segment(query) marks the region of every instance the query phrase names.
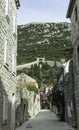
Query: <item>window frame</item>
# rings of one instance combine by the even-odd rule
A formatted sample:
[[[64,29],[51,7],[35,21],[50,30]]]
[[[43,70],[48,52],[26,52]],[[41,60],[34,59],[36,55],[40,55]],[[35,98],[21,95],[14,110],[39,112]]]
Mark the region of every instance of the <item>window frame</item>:
[[[16,33],[16,16],[14,14],[13,19],[13,33]]]
[[[75,7],[75,22],[77,22],[78,18],[78,13],[77,4]]]
[[[10,0],[5,0],[6,2],[6,6],[5,10],[6,16],[9,15],[9,6]]]
[[[13,50],[12,55],[12,74],[16,75],[16,54]]]
[[[6,6],[5,10],[6,18],[6,19],[9,25],[10,21],[9,15],[10,9],[10,0],[5,0]]]
[[[6,124],[8,120],[8,106],[9,104],[8,99],[8,95],[7,94],[3,94],[3,124]]]
[[[9,46],[8,41],[9,40],[5,39],[4,52],[4,65],[7,67],[9,67]]]
[[[77,48],[77,59],[78,69],[79,67],[79,45]]]

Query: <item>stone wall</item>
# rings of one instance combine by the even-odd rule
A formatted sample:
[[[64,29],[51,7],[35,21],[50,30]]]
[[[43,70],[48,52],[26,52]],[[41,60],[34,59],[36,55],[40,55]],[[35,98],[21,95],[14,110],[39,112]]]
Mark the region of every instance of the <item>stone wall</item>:
[[[73,65],[73,61],[72,59],[69,63],[69,73],[66,73],[64,78],[65,84],[63,85],[65,85],[64,89],[65,97],[65,119],[68,123],[69,122],[68,119],[68,109],[67,111],[68,102],[71,101],[73,109],[72,125],[75,127],[76,127],[76,108],[75,99],[75,95],[74,88],[75,90],[74,83],[74,76]]]
[[[76,110],[77,120],[77,124],[78,130],[79,130],[79,0],[76,0],[76,1],[72,9],[71,18],[70,16],[71,21],[72,33],[72,39],[73,53],[73,61],[74,75],[74,88],[76,103]]]
[[[15,105],[14,101],[15,103],[16,86],[16,74],[14,74],[12,70],[13,70],[12,61],[13,63],[12,53],[14,52],[16,56],[17,46],[17,36],[16,38],[17,34],[16,32],[17,27],[15,30],[15,32],[14,34],[13,28],[14,24],[16,26],[16,23],[13,23],[14,15],[16,19],[16,5],[14,0],[12,1],[10,1],[9,6],[9,11],[7,15],[6,14],[6,1],[2,0],[0,0],[0,129],[3,130],[14,130],[15,128]],[[5,61],[9,63],[7,65],[4,61],[5,57],[5,42],[7,39],[8,47],[8,59],[9,60]],[[17,69],[15,68],[14,68],[15,70]]]
[[[75,90],[74,77],[74,73],[73,60],[71,60],[69,66],[69,93],[70,91],[69,96],[69,100],[73,101],[72,102],[73,108],[73,122],[72,122],[74,127],[76,127],[77,118],[76,115],[76,103],[75,94]]]
[[[33,85],[33,81],[35,82],[34,85],[35,83],[37,88],[37,84],[35,80],[36,79],[34,79],[29,76],[22,73],[22,75],[21,73],[18,77],[17,75],[17,84],[16,99],[16,126],[20,126],[24,121],[28,120],[29,117],[32,117],[38,113],[40,109],[40,98],[39,94],[34,93],[34,91],[29,91],[27,88],[27,84],[32,83]]]
[[[16,126],[20,126],[23,122],[27,120],[28,116],[28,103],[27,94],[27,90],[28,89],[24,88],[24,86],[19,87],[21,86],[18,87],[17,85],[16,96]]]

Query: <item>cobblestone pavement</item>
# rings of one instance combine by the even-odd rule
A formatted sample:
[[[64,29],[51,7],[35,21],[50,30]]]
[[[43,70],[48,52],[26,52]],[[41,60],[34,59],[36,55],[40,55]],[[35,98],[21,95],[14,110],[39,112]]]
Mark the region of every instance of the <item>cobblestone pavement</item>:
[[[29,120],[30,121],[25,122],[22,126],[17,128],[16,130],[75,130],[65,122],[58,121],[58,119],[54,113],[48,110],[41,110],[38,115],[37,115]]]

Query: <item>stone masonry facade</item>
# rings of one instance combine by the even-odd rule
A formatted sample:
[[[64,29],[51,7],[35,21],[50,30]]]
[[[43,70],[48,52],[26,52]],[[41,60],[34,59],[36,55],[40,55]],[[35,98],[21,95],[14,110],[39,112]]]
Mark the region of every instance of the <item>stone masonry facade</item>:
[[[16,86],[16,64],[17,46],[17,34],[16,17],[16,11],[18,6],[19,8],[19,0],[0,0],[0,130],[15,130],[15,104]]]
[[[75,94],[76,104],[76,108],[77,122],[77,129],[79,130],[79,0],[70,0],[70,1],[67,13],[67,18],[70,18],[71,22],[72,32],[72,40],[73,54],[73,61],[74,75],[74,88]]]
[[[73,81],[74,77],[73,64],[73,60],[70,60],[69,62],[68,71],[69,72],[65,73],[64,78],[64,88],[65,102],[65,119],[69,124],[68,115],[68,110],[67,109],[69,100],[72,104],[73,114],[72,118],[72,122],[71,122],[73,127],[76,127],[76,108],[75,99],[74,86],[74,79]]]
[[[28,120],[29,117],[32,117],[38,113],[40,109],[40,96],[38,92],[38,94],[33,91],[29,91],[27,88],[27,85],[32,85],[34,84],[35,86],[36,87],[38,87],[38,85],[36,81],[36,80],[29,76],[23,73],[21,73],[21,74],[17,76],[17,82],[16,97],[16,127],[20,126],[21,124],[27,120]],[[31,86],[33,87],[34,87],[34,86]]]

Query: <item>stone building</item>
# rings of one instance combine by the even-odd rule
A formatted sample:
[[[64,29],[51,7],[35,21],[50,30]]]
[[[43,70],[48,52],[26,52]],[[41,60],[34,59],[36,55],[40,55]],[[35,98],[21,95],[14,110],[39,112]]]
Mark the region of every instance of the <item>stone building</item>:
[[[67,13],[67,18],[70,18],[71,22],[72,32],[72,40],[73,54],[73,60],[74,74],[74,85],[75,89],[74,87],[75,94],[76,104],[76,108],[77,122],[78,130],[79,130],[79,0],[70,0],[70,1]]]
[[[25,76],[24,75],[20,75],[18,76],[17,77],[17,81],[16,94],[16,127],[21,125],[23,122],[27,120],[28,116],[28,96],[27,98],[28,94],[28,91],[26,87],[25,88],[26,85],[25,80]]]
[[[34,116],[35,115],[39,112],[40,108],[40,98],[39,94],[35,93],[35,92],[30,90],[30,92],[27,88],[27,86],[30,85],[33,87],[36,86],[34,87],[38,88],[38,84],[37,84],[36,80],[29,76],[23,73],[21,73],[21,74],[17,76],[17,84],[16,99],[16,126],[19,126],[30,117]]]
[[[71,60],[67,62],[64,67],[64,88],[65,102],[65,119],[68,123],[69,122],[68,117],[68,110],[67,109],[69,100],[71,102],[73,113],[72,122],[72,126],[75,127],[76,127],[76,111],[75,100],[74,85],[74,79],[73,81],[74,77],[73,64],[73,60]]]
[[[0,0],[0,130],[15,130],[15,102],[16,84],[16,63],[17,45],[17,34],[16,17],[16,12],[20,5],[19,0]]]

